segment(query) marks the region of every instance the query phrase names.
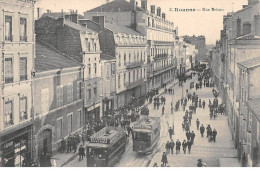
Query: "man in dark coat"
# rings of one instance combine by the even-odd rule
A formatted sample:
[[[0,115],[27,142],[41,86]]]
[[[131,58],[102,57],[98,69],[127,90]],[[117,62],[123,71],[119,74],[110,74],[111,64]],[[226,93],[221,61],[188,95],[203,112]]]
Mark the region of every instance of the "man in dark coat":
[[[170,127],[169,131],[168,129],[170,139],[172,139],[173,131],[174,130]]]
[[[179,154],[180,153],[181,141],[180,143],[179,139],[177,139],[176,144],[176,154]]]
[[[195,137],[196,136],[193,130],[192,133],[190,135],[191,142],[193,145]]]
[[[163,168],[164,167],[166,167],[166,165],[168,162],[166,153],[164,152],[162,156],[162,160],[161,160]]]
[[[197,130],[199,130],[199,127],[200,123],[199,119],[196,120]]]
[[[165,109],[163,105],[162,110],[162,117],[164,114]]]
[[[204,109],[206,104],[205,100],[203,100],[202,105],[203,109]]]
[[[85,150],[83,146],[84,145],[80,145],[79,150],[78,154],[79,152],[79,161],[82,160],[83,160],[83,158],[85,155]]]
[[[172,139],[170,143],[169,147],[170,145],[171,154],[173,154],[173,151],[175,144],[173,140]]]
[[[67,153],[71,152],[72,148],[72,145],[73,139],[71,135],[70,134],[67,140]]]
[[[200,128],[201,137],[203,137],[205,130],[205,126],[204,128],[203,123]]]
[[[216,142],[216,140],[217,132],[215,128],[212,133],[213,141]]]
[[[64,138],[62,138],[61,143],[61,153],[64,153],[66,149],[66,142]]]
[[[185,139],[182,144],[183,149],[184,153],[185,155],[186,153],[187,143]]]
[[[191,135],[190,131],[187,131],[186,134],[187,141],[189,141],[191,137]]]
[[[191,150],[192,143],[189,139],[189,141],[187,141],[187,145],[189,154],[190,154]]]
[[[170,144],[168,140],[165,146],[166,150],[167,155],[169,153],[170,149]]]
[[[207,128],[206,127],[207,133],[207,138],[210,137],[211,137],[212,131],[211,127],[210,126],[209,124]]]

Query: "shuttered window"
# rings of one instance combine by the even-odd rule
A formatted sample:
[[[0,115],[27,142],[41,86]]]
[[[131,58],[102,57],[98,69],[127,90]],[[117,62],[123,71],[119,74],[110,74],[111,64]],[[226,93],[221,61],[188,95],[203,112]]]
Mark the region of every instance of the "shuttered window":
[[[28,119],[27,104],[27,98],[28,97],[24,96],[20,98],[20,122]]]
[[[13,62],[12,58],[5,58],[5,83],[12,83],[13,81]]]
[[[20,57],[20,81],[27,80],[27,58],[26,57],[22,57],[21,59]]]

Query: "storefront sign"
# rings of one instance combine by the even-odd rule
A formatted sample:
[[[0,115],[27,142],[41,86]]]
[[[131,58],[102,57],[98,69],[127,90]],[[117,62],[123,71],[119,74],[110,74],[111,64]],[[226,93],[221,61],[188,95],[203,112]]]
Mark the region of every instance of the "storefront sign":
[[[109,144],[110,142],[110,140],[106,138],[97,138],[94,137],[90,138],[90,140],[91,143],[96,143]]]
[[[143,125],[137,124],[133,126],[135,127],[133,128],[140,129],[152,129],[152,125]]]

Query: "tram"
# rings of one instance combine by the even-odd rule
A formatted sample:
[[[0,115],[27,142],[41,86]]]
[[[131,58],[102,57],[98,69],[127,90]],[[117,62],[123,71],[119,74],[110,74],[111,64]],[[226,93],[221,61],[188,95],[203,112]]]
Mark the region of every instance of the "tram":
[[[106,127],[101,130],[90,137],[90,142],[88,143],[86,148],[87,152],[87,167],[113,167],[119,160],[124,153],[126,148],[127,138],[126,134],[123,128],[119,127]]]
[[[146,117],[141,119],[134,125],[133,132],[133,151],[140,153],[146,154],[151,153],[153,149],[156,145],[159,140],[160,136],[160,118],[158,117]]]

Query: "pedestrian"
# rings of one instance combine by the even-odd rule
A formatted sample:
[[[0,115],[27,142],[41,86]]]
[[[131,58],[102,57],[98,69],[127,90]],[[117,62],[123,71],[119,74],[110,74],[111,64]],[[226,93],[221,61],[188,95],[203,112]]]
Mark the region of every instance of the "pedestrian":
[[[129,126],[127,127],[128,137],[129,137],[132,131],[131,127]]]
[[[170,144],[168,140],[165,146],[166,150],[167,155],[169,153],[170,149]]]
[[[179,139],[177,139],[176,144],[176,154],[179,154],[180,153],[181,141],[180,143]]]
[[[186,154],[187,143],[185,139],[182,144],[184,154]]]
[[[201,161],[203,160],[199,159],[198,160],[197,167],[206,167],[206,164]]]
[[[163,105],[162,110],[162,117],[164,114],[165,109]]]
[[[187,141],[187,145],[189,154],[190,154],[191,150],[192,143],[189,139],[189,141]]]
[[[182,126],[183,131],[185,131],[185,123],[183,121]]]
[[[191,137],[191,133],[188,131],[187,130],[186,135],[187,141],[189,141]]]
[[[66,149],[66,142],[64,138],[62,138],[61,143],[61,151],[60,149],[61,153],[64,153]]]
[[[206,129],[207,131],[207,139],[210,135],[211,136],[212,129],[211,128],[209,124]]]
[[[199,119],[196,120],[197,130],[199,130],[199,127],[200,123]]]
[[[175,144],[173,140],[172,139],[170,143],[169,147],[170,145],[171,154],[173,154],[173,152]]]
[[[157,106],[157,110],[159,110],[160,104],[159,99],[158,97]]]
[[[72,146],[73,146],[74,153],[76,153],[77,149],[77,144],[78,146],[77,140],[74,136],[73,138],[73,142]]]
[[[193,145],[195,137],[196,136],[193,130],[192,133],[190,135],[191,142]]]
[[[69,136],[67,140],[67,153],[70,153],[72,149],[72,137],[70,133]]]
[[[81,144],[79,148],[79,161],[83,160],[83,159],[85,156],[85,150],[82,144]]]
[[[170,127],[169,131],[168,129],[170,139],[172,139],[173,131],[174,130]]]
[[[157,163],[154,163],[153,167],[158,167]]]
[[[164,166],[165,168],[168,162],[166,153],[164,152],[162,156],[162,160],[161,160],[163,168]]]
[[[200,128],[201,137],[203,137],[204,136],[205,128],[203,125],[203,123]]]
[[[212,133],[214,143],[215,141],[216,143],[216,140],[217,132],[215,128]]]
[[[205,105],[206,103],[204,99],[202,103],[203,109],[205,109]]]

